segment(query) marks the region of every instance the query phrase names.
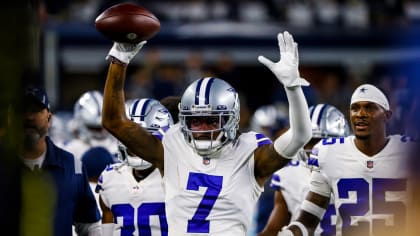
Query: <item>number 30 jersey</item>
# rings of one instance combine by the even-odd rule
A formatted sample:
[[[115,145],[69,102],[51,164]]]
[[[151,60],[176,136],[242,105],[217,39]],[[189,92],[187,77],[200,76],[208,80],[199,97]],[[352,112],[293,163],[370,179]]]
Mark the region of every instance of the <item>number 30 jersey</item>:
[[[112,211],[114,219],[114,236],[128,235],[145,236],[167,236],[167,224],[165,212],[164,195],[162,183],[162,178],[157,168],[140,182],[136,181],[132,173],[132,168],[122,163],[118,163],[107,167],[103,172],[98,182],[97,189],[105,205]]]
[[[222,148],[219,156],[211,159],[206,159],[196,154],[193,150],[185,141],[183,136],[178,127],[174,125],[166,134],[163,139],[164,151],[164,179],[166,210],[170,236],[198,235],[224,236],[228,235],[245,236],[251,223],[254,207],[263,189],[258,185],[254,173],[254,150],[259,146],[271,143],[269,139],[262,135],[252,132],[241,134],[235,142],[226,145]]]
[[[333,192],[337,217],[336,231],[338,235],[401,235],[406,227],[407,209],[410,196],[410,186],[408,176],[407,159],[411,145],[404,136],[395,135],[389,137],[389,142],[380,152],[373,156],[367,156],[358,150],[354,143],[355,136],[343,138],[333,138],[325,139],[318,143],[312,152],[318,160],[319,169],[312,172],[310,190],[324,196],[329,196]]]

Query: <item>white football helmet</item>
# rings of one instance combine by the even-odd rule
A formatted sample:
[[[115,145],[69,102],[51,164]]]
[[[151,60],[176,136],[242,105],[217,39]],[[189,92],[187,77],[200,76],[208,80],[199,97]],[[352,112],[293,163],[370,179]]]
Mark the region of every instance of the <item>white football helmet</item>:
[[[328,138],[333,137],[345,137],[350,134],[350,130],[349,125],[344,115],[335,107],[331,105],[325,104],[320,104],[313,106],[309,107],[309,112],[312,125],[312,138],[310,142],[314,144],[320,139]],[[307,161],[312,149],[306,149],[299,152],[298,155],[299,160]]]
[[[130,119],[144,128],[149,132],[152,133],[159,130],[163,128],[167,128],[173,125],[173,119],[171,115],[167,109],[158,101],[153,99],[147,98],[142,99],[138,99],[126,101],[126,113],[129,118]],[[118,146],[119,152],[118,156],[120,160],[126,163],[135,169],[142,170],[147,169],[153,165],[140,157],[136,156],[130,152],[126,146],[119,142]]]
[[[91,139],[103,140],[108,137],[108,133],[106,131],[102,126],[101,120],[102,118],[102,114],[103,96],[101,92],[94,90],[83,93],[77,101],[74,106],[74,119],[77,123],[77,127],[80,138],[87,142]]]
[[[284,112],[278,107],[274,105],[265,105],[258,108],[253,114],[251,118],[250,126],[251,130],[256,132],[261,133],[271,138],[276,138],[277,132],[289,125],[288,120],[288,114]]]
[[[342,137],[348,136],[350,132],[350,129],[347,121],[344,115],[338,109],[331,105],[325,104],[317,104],[319,105],[309,107],[309,112],[312,125],[312,138]]]
[[[211,77],[206,77],[195,81],[186,89],[181,99],[179,106],[179,119],[182,132],[186,141],[200,156],[211,157],[226,144],[236,139],[237,133],[239,127],[240,111],[240,103],[238,94],[232,86],[226,82],[220,79]],[[217,129],[202,131],[195,131],[191,129],[191,121],[197,118],[217,119],[219,124]],[[194,138],[194,133],[210,133],[211,140],[198,140]],[[220,132],[217,136],[216,137],[216,132]]]

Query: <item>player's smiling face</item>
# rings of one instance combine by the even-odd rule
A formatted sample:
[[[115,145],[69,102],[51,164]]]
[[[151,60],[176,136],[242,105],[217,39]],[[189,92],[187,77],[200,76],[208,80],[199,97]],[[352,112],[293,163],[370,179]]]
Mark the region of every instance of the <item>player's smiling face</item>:
[[[350,115],[351,125],[354,133],[357,138],[362,139],[366,139],[377,136],[377,134],[382,134],[386,128],[387,112],[379,105],[372,102],[362,101],[351,104],[350,109]]]
[[[220,132],[221,126],[224,124],[220,122],[220,117],[218,116],[205,116],[201,117],[191,117],[188,122],[189,126],[189,128],[193,131],[194,131],[193,135],[196,140],[208,140],[215,139],[218,135]],[[218,130],[219,131],[215,131],[213,130]],[[215,132],[209,132],[213,131]],[[202,131],[204,132],[199,132]]]

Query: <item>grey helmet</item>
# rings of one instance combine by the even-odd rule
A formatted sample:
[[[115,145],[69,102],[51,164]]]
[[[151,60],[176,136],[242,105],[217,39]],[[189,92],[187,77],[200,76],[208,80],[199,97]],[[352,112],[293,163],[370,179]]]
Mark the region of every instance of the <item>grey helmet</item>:
[[[101,121],[102,117],[103,96],[101,92],[94,90],[88,91],[82,94],[76,102],[74,106],[74,121],[76,122],[77,130],[80,136],[83,140],[87,142],[91,139],[96,139],[101,140],[107,138],[109,134],[103,129]]]
[[[350,128],[346,119],[342,112],[341,112],[335,107],[331,105],[325,104],[318,104],[309,108],[309,112],[312,125],[312,138],[342,137],[348,136],[350,132]]]
[[[317,141],[313,139],[321,139],[335,137],[347,137],[350,133],[350,129],[347,121],[344,115],[335,107],[331,105],[325,104],[320,104],[313,106],[309,107],[309,111],[312,127],[312,138],[311,142]],[[312,151],[311,149],[306,149],[298,152],[298,159],[309,163],[309,157]],[[312,171],[313,166],[310,164],[307,165]]]
[[[275,105],[264,105],[255,110],[251,118],[250,125],[251,130],[256,132],[261,133],[271,138],[276,138],[277,133],[281,130],[289,125],[288,120],[288,114]]]
[[[133,121],[141,126],[151,133],[167,128],[173,125],[173,120],[171,115],[167,109],[158,101],[154,99],[146,98],[141,99],[129,100],[126,103],[126,113],[129,119]],[[152,164],[141,158],[130,153],[127,147],[120,142],[118,144],[118,155],[119,159],[135,169],[141,170],[146,169],[152,166]]]
[[[195,81],[186,89],[181,99],[179,106],[179,119],[182,132],[186,141],[200,156],[211,157],[226,144],[236,139],[238,128],[239,130],[240,108],[239,95],[232,86],[226,82],[220,79],[211,77],[206,77]],[[190,124],[196,117],[201,118],[216,118],[219,124],[217,129],[203,131],[199,130],[192,130]],[[194,138],[194,133],[210,133],[210,140],[198,140]],[[216,136],[216,132],[221,132]]]

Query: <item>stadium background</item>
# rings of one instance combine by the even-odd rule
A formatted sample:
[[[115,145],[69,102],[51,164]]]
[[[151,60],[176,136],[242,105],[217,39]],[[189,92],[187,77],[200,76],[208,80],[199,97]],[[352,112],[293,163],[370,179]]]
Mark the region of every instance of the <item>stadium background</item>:
[[[128,98],[150,96],[159,99],[168,95],[180,95],[190,81],[203,76],[215,76],[227,80],[243,95],[243,113],[241,127],[245,130],[248,124],[246,118],[261,105],[285,102],[285,96],[281,86],[270,72],[256,60],[258,55],[264,55],[273,60],[278,60],[277,33],[286,30],[292,33],[299,45],[301,75],[313,84],[305,91],[309,105],[326,102],[336,106],[346,114],[351,91],[358,85],[366,82],[376,84],[390,97],[394,115],[390,128],[391,133],[409,131],[406,126],[413,111],[413,93],[409,91],[416,79],[410,68],[420,57],[419,45],[415,39],[419,37],[420,5],[419,1],[357,1],[353,0],[293,1],[280,0],[260,1],[210,1],[206,0],[184,1],[131,1],[149,8],[161,21],[161,31],[144,48],[130,65],[126,89]],[[46,1],[39,9],[42,30],[40,52],[42,74],[39,83],[44,84],[51,99],[53,112],[65,115],[72,112],[73,104],[84,91],[95,89],[102,91],[107,71],[107,62],[104,58],[113,43],[97,32],[94,27],[94,18],[106,8],[121,1],[90,0],[86,1],[66,1],[59,3]]]

